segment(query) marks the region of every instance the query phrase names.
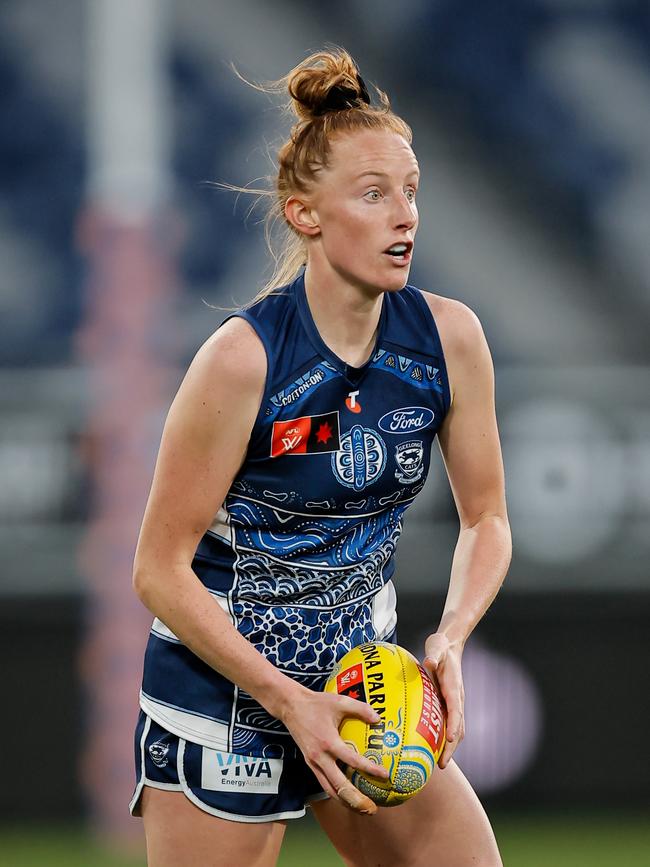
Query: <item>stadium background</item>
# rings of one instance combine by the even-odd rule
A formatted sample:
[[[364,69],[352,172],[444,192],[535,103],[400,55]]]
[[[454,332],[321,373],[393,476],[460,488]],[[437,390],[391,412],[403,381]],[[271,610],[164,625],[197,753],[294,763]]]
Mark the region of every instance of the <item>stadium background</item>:
[[[457,757],[493,815],[507,865],[650,864],[650,752],[647,747],[650,610],[650,339],[650,8],[645,0],[330,0],[326,3],[187,0],[3,0],[0,7],[0,623],[3,709],[0,726],[5,784],[0,794],[0,865],[140,864],[141,827],[125,813],[131,784],[131,736],[148,616],[130,591],[131,560],[164,417],[184,368],[229,307],[254,295],[267,262],[258,218],[245,199],[207,187],[206,179],[245,184],[270,173],[269,154],[287,126],[269,99],[240,83],[228,63],[254,79],[274,78],[327,41],[345,45],[359,61],[365,78],[389,91],[395,109],[411,123],[424,181],[419,198],[421,225],[411,282],[468,302],[484,323],[497,368],[498,398],[515,552],[506,586],[467,647],[467,738]],[[419,501],[409,514],[398,554],[399,640],[417,654],[440,609],[458,524],[439,460]],[[306,821],[291,827],[283,865],[338,863],[323,836]]]

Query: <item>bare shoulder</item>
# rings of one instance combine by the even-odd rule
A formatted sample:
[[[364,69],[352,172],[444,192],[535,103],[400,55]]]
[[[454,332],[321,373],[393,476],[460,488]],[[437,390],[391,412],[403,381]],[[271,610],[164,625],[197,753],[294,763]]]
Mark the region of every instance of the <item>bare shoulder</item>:
[[[434,317],[445,352],[463,353],[470,352],[477,342],[485,339],[481,323],[477,315],[469,306],[457,300],[432,293],[424,291],[423,295]]]
[[[260,338],[251,324],[240,316],[233,316],[222,325],[205,341],[196,354],[191,366],[204,371],[208,374],[217,372],[221,374],[226,374],[240,386],[251,385],[255,387],[265,376],[267,363],[265,350]]]
[[[491,356],[480,320],[474,311],[463,302],[432,293],[423,291],[423,295],[434,317],[441,341],[450,383],[452,399],[464,385],[465,381],[479,370],[483,371],[489,380],[493,373]]]
[[[232,435],[241,427],[241,435],[249,433],[263,394],[266,378],[267,364],[266,353],[261,340],[252,326],[244,318],[236,316],[228,320],[211,335],[198,350],[189,367],[172,405],[172,415],[182,415],[185,425],[191,426],[193,432],[204,431],[209,434],[217,421],[227,421]]]

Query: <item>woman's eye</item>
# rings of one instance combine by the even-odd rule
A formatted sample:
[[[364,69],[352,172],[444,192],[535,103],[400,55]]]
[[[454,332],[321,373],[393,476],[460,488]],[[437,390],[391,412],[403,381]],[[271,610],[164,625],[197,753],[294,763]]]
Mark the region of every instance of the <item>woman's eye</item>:
[[[415,201],[416,196],[416,192],[414,189],[410,188],[406,190],[406,196],[409,202],[411,202]]]
[[[371,190],[366,193],[366,197],[373,201],[376,201],[380,199],[381,195],[379,191],[377,190]]]

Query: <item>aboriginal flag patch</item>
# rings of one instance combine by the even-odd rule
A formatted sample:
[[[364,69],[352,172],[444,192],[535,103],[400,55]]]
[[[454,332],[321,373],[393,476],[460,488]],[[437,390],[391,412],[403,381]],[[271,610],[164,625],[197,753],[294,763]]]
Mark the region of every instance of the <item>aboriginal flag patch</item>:
[[[308,454],[337,452],[340,448],[339,415],[338,411],[314,416],[307,416],[285,421],[277,421],[273,423],[271,457],[276,457],[287,454]]]

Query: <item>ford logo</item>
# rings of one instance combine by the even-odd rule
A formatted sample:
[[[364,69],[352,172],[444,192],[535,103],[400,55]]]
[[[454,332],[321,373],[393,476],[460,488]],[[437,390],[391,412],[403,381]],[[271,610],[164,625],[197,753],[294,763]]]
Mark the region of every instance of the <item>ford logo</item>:
[[[433,411],[427,408],[421,407],[404,407],[385,414],[379,421],[378,426],[383,432],[393,434],[408,433],[421,430],[427,427],[433,422],[435,415]]]

